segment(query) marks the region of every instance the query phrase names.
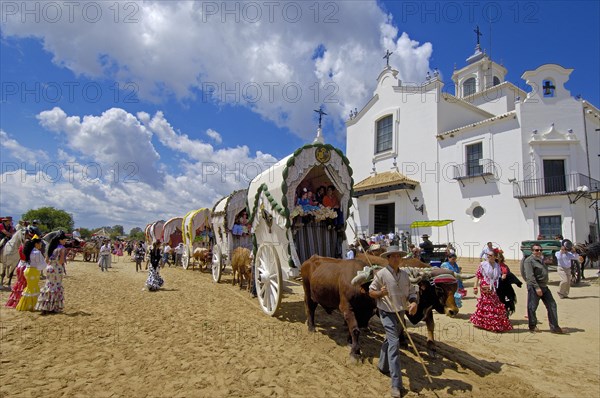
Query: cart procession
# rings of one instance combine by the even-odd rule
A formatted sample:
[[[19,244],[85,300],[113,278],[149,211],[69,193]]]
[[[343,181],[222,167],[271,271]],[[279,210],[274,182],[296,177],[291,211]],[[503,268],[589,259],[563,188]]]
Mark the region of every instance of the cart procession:
[[[245,248],[251,251],[253,283],[258,301],[265,314],[272,316],[276,314],[282,300],[284,283],[290,279],[299,278],[301,265],[313,255],[341,258],[346,243],[344,230],[352,202],[352,172],[348,160],[340,149],[320,142],[319,136],[314,143],[305,145],[256,176],[249,184],[248,188],[235,191],[217,201],[211,209],[205,207],[189,211],[185,216],[151,222],[145,228],[146,244],[149,248],[156,241],[167,243],[172,247],[183,243],[182,264],[183,269],[194,268],[197,262],[211,270],[213,282],[220,283],[223,272],[231,265],[233,253],[237,248]],[[308,191],[307,187],[333,187],[339,200],[339,209],[330,209],[323,206],[308,208],[299,204],[302,194]]]

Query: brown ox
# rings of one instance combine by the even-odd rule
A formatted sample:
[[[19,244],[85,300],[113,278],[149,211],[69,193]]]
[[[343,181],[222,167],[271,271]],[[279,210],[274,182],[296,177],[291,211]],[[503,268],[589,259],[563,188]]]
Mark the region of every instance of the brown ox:
[[[200,271],[202,271],[204,267],[210,265],[212,262],[212,253],[209,249],[205,248],[197,247],[199,248],[194,249],[192,257],[192,270],[194,270],[196,263],[199,263]]]
[[[334,309],[339,309],[343,315],[349,331],[349,342],[351,339],[352,345],[350,354],[351,358],[358,359],[360,355],[359,337],[360,333],[359,328],[367,326],[370,319],[375,313],[376,303],[374,299],[370,298],[364,286],[354,286],[351,282],[358,272],[368,264],[358,260],[344,260],[322,257],[314,255],[302,264],[301,270],[305,299],[305,308],[309,332],[315,332],[314,316],[317,305],[321,305],[329,315]],[[369,284],[365,284],[367,290]]]
[[[249,249],[242,247],[237,247],[233,252],[231,263],[233,274],[232,284],[235,285],[236,283],[236,274],[237,274],[240,287],[241,290],[242,288],[244,278],[247,283],[247,290],[250,291],[251,287],[251,253]]]

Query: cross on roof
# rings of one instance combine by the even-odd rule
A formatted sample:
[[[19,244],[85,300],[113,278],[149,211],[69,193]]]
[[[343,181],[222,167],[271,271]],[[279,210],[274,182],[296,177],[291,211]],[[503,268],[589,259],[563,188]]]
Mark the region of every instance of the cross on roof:
[[[386,66],[389,67],[389,59],[392,53],[393,55],[393,52],[390,52],[390,51],[386,49],[386,53],[383,58],[386,59]]]
[[[318,127],[321,128],[322,124],[322,117],[323,115],[327,115],[327,113],[325,113],[321,108],[318,110],[314,110],[315,113],[316,111],[319,115],[319,123]]]
[[[480,36],[484,35],[483,34],[480,30],[478,25],[477,25],[475,30],[473,31],[476,33],[477,39],[477,45],[480,45]]]

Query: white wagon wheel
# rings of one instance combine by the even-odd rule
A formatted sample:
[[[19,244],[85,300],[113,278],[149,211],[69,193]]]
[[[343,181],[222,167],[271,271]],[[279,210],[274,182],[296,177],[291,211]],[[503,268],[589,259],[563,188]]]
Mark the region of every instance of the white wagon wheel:
[[[219,245],[214,245],[212,253],[212,276],[214,282],[219,283],[221,278],[222,270],[224,269],[223,264],[224,263],[221,250]]]
[[[187,270],[189,265],[190,259],[190,251],[188,246],[184,246],[184,250],[182,254],[182,264],[183,268]]]
[[[263,311],[269,316],[273,316],[277,310],[281,302],[282,294],[282,273],[279,258],[273,245],[261,245],[258,250],[255,262],[255,278],[258,300]]]

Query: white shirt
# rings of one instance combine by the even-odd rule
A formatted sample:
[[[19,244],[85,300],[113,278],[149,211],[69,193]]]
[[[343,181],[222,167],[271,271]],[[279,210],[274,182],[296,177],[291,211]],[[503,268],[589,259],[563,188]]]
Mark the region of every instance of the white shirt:
[[[353,250],[349,250],[346,255],[346,258],[349,259],[353,259],[355,258]]]
[[[570,268],[571,266],[571,260],[573,260],[577,259],[577,258],[574,253],[570,252],[566,252],[564,253],[560,251],[559,251],[555,253],[555,257],[557,258],[558,267],[559,266],[563,268]]]
[[[176,254],[183,254],[184,247],[182,245],[180,246],[178,245],[174,250]]]
[[[487,256],[489,253],[493,253],[493,248],[491,249],[486,245],[482,251],[480,255],[480,259],[484,260],[485,261],[487,260]]]
[[[169,254],[171,251],[172,250],[170,246],[168,244],[164,246],[163,253],[165,254]]]
[[[104,244],[106,245],[102,245],[100,249],[100,255],[110,255],[111,253],[110,244]]]

